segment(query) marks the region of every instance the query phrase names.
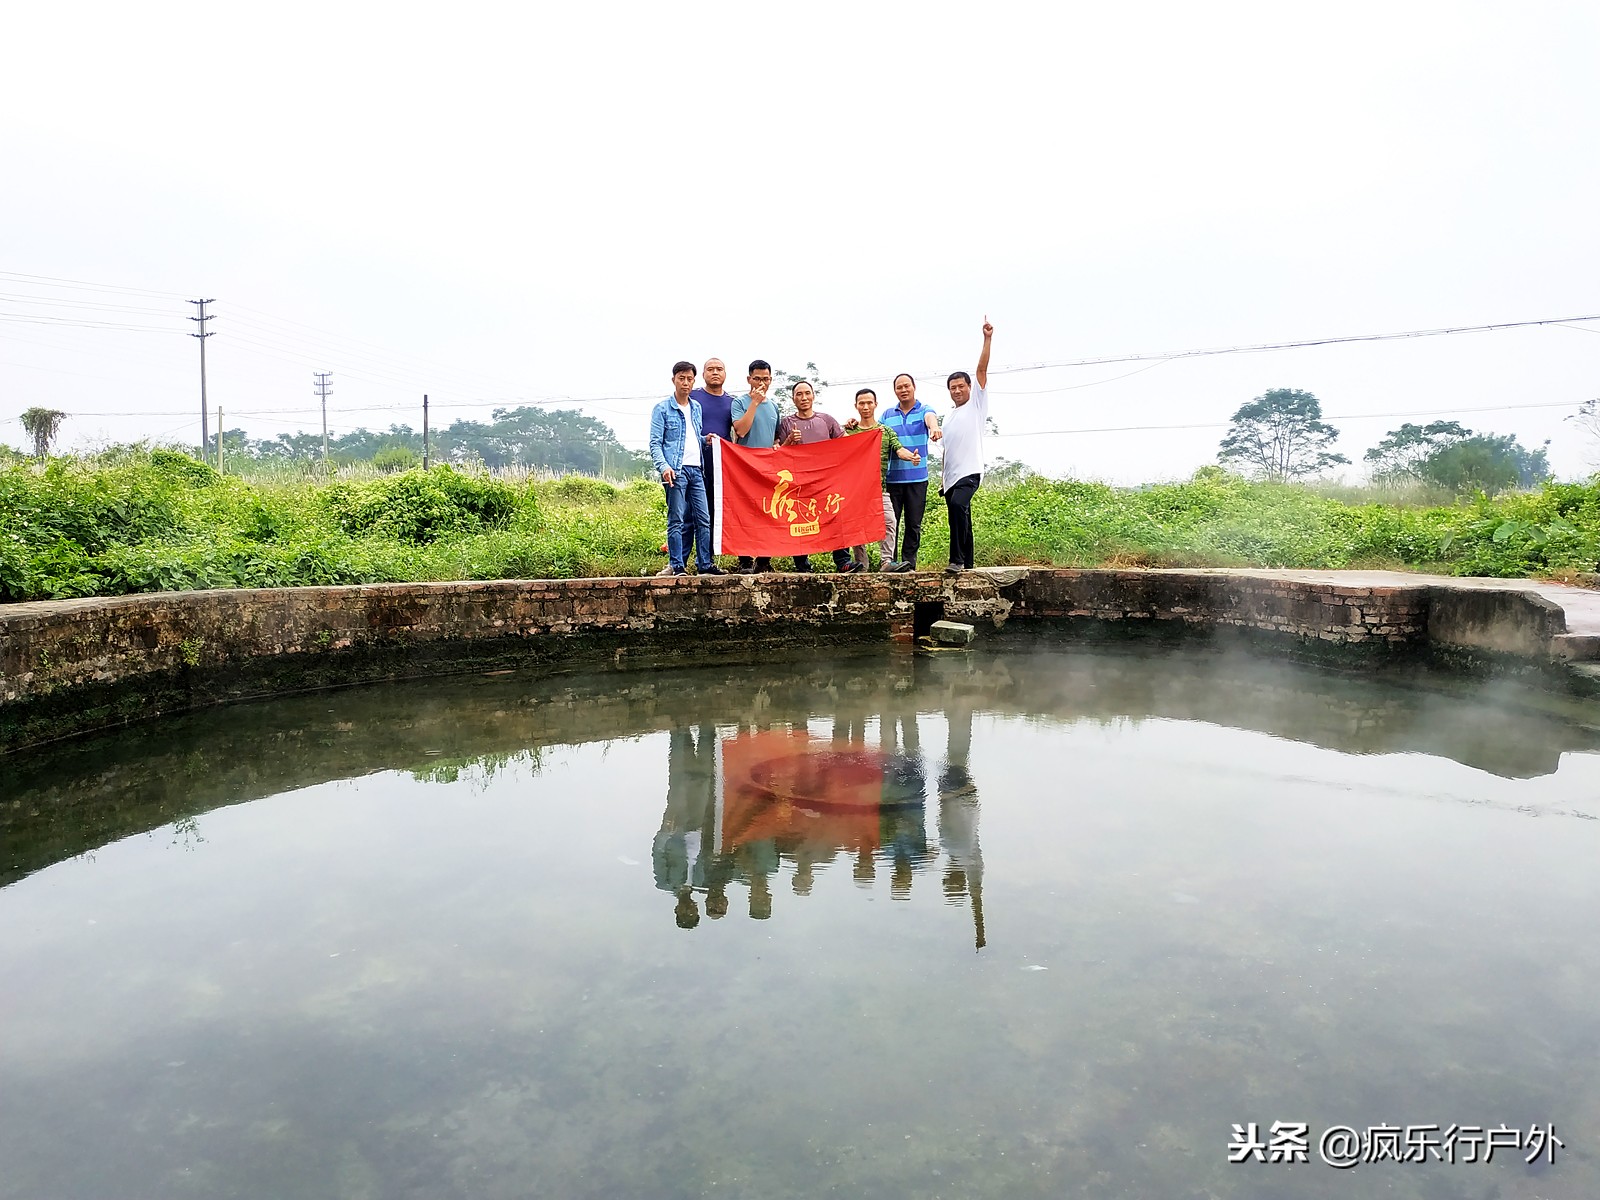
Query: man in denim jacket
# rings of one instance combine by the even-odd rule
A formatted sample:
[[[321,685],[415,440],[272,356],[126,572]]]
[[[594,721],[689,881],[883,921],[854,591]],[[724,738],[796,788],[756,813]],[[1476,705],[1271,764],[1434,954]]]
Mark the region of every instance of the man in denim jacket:
[[[693,363],[681,360],[672,367],[674,394],[661,401],[651,413],[649,452],[664,486],[667,503],[667,540],[670,568],[673,575],[686,575],[684,525],[686,519],[693,524],[698,573],[702,575],[721,575],[727,573],[716,566],[710,554],[711,528],[703,471],[705,448],[702,431],[701,405],[690,397],[697,373]]]

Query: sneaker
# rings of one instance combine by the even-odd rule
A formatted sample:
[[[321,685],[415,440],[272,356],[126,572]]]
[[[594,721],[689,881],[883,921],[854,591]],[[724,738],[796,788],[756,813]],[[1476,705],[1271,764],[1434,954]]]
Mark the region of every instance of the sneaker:
[[[899,561],[889,561],[882,564],[881,569],[881,573],[895,573],[902,572],[908,569],[907,564]]]
[[[730,573],[719,566],[714,564],[712,566],[699,570],[700,576],[724,576]]]
[[[686,577],[690,574],[685,567],[678,567],[676,568],[669,568],[666,573],[676,577]]]
[[[866,564],[855,561],[851,561],[846,563],[839,568],[839,573],[857,573],[866,570]]]
[[[656,577],[672,576],[673,574],[683,573],[679,570],[674,568],[670,564],[655,572]]]
[[[961,573],[964,569],[963,565],[956,563],[950,563],[945,568],[943,573],[952,575]]]

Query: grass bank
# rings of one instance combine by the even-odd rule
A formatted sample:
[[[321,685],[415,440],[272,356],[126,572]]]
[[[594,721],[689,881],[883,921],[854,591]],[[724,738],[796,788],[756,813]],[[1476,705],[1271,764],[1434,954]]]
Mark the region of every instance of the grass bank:
[[[0,466],[0,602],[165,590],[466,579],[578,577],[651,573],[663,564],[664,504],[660,487],[647,479],[620,487],[583,477],[543,482],[462,472],[444,467],[364,480],[245,480],[225,476],[176,452],[158,451]],[[980,490],[974,508],[979,565],[1389,567],[1484,575],[1551,575],[1594,570],[1600,561],[1600,482],[1546,485],[1535,491],[1445,505],[1353,503],[1302,486],[1253,483],[1207,467],[1187,481],[1126,490],[1098,484],[1039,479]],[[936,568],[944,561],[949,540],[942,507],[934,502],[926,521],[922,563]]]

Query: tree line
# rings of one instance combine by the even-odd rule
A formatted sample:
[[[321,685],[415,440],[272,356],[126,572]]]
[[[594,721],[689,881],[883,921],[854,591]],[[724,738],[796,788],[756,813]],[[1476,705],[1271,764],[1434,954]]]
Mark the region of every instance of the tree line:
[[[459,420],[429,435],[431,461],[498,468],[521,467],[553,475],[576,474],[621,480],[651,473],[648,455],[625,448],[605,422],[572,409],[522,407],[494,410],[489,421]],[[1500,492],[1533,486],[1550,476],[1546,444],[1534,449],[1523,446],[1515,436],[1473,431],[1452,420],[1424,424],[1402,423],[1363,456],[1374,484],[1422,484],[1461,494]],[[1340,431],[1323,420],[1320,401],[1312,392],[1280,387],[1238,407],[1216,455],[1220,462],[1253,477],[1276,482],[1303,481],[1351,461],[1334,449]],[[393,424],[386,430],[357,429],[328,439],[327,456],[334,465],[369,463],[384,471],[398,471],[422,464],[422,434],[408,424]],[[223,456],[229,464],[317,464],[324,458],[323,438],[313,433],[280,434],[273,438],[253,439],[243,429],[231,429],[222,434]],[[67,413],[35,406],[19,416],[37,458],[47,457]],[[1600,400],[1589,400],[1569,418],[1600,445]],[[794,384],[803,380],[826,387],[814,363],[807,363],[805,373],[781,372],[777,398],[784,407]],[[998,460],[997,474],[1029,475],[1026,465]],[[213,445],[196,451],[203,461],[215,455]]]
[[[1404,422],[1364,454],[1371,480],[1378,484],[1420,483],[1460,494],[1482,492],[1491,496],[1510,489],[1531,487],[1550,476],[1546,444],[1534,450],[1521,445],[1516,436],[1474,432],[1455,421],[1436,421],[1424,426]],[[1287,482],[1316,476],[1337,465],[1349,465],[1350,459],[1332,449],[1340,432],[1322,419],[1321,405],[1315,394],[1297,389],[1273,389],[1239,407],[1217,452],[1219,461],[1268,481]],[[1594,414],[1595,401],[1580,408],[1578,419]]]
[[[432,462],[479,464],[489,468],[522,467],[554,475],[576,474],[615,479],[631,478],[649,470],[649,457],[625,448],[605,422],[571,409],[548,410],[525,406],[494,410],[489,421],[463,419],[430,433],[428,453]],[[387,430],[356,429],[328,440],[327,456],[335,466],[370,462],[381,470],[398,471],[422,465],[423,434],[408,424],[393,424]],[[225,463],[285,464],[321,462],[324,450],[322,436],[310,433],[280,434],[272,438],[250,438],[243,429],[231,429],[221,435]]]

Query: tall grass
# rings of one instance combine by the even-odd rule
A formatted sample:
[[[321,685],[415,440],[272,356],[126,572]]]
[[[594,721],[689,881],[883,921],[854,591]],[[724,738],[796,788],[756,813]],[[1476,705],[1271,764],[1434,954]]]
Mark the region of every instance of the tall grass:
[[[582,477],[547,480],[437,468],[396,473],[342,472],[333,479],[228,477],[171,450],[135,450],[91,458],[0,464],[0,601],[203,588],[461,579],[540,578],[650,574],[661,566],[665,513],[662,489],[649,479],[620,486]],[[1398,567],[1470,574],[1521,575],[1593,571],[1600,562],[1600,482],[1546,485],[1532,492],[1434,505],[1417,496],[1349,503],[1326,488],[1255,483],[1206,467],[1189,480],[1130,489],[1036,477],[978,491],[974,511],[979,562],[988,565],[1035,563],[1088,566]],[[935,495],[924,528],[922,565],[938,567],[947,553],[949,531]]]

